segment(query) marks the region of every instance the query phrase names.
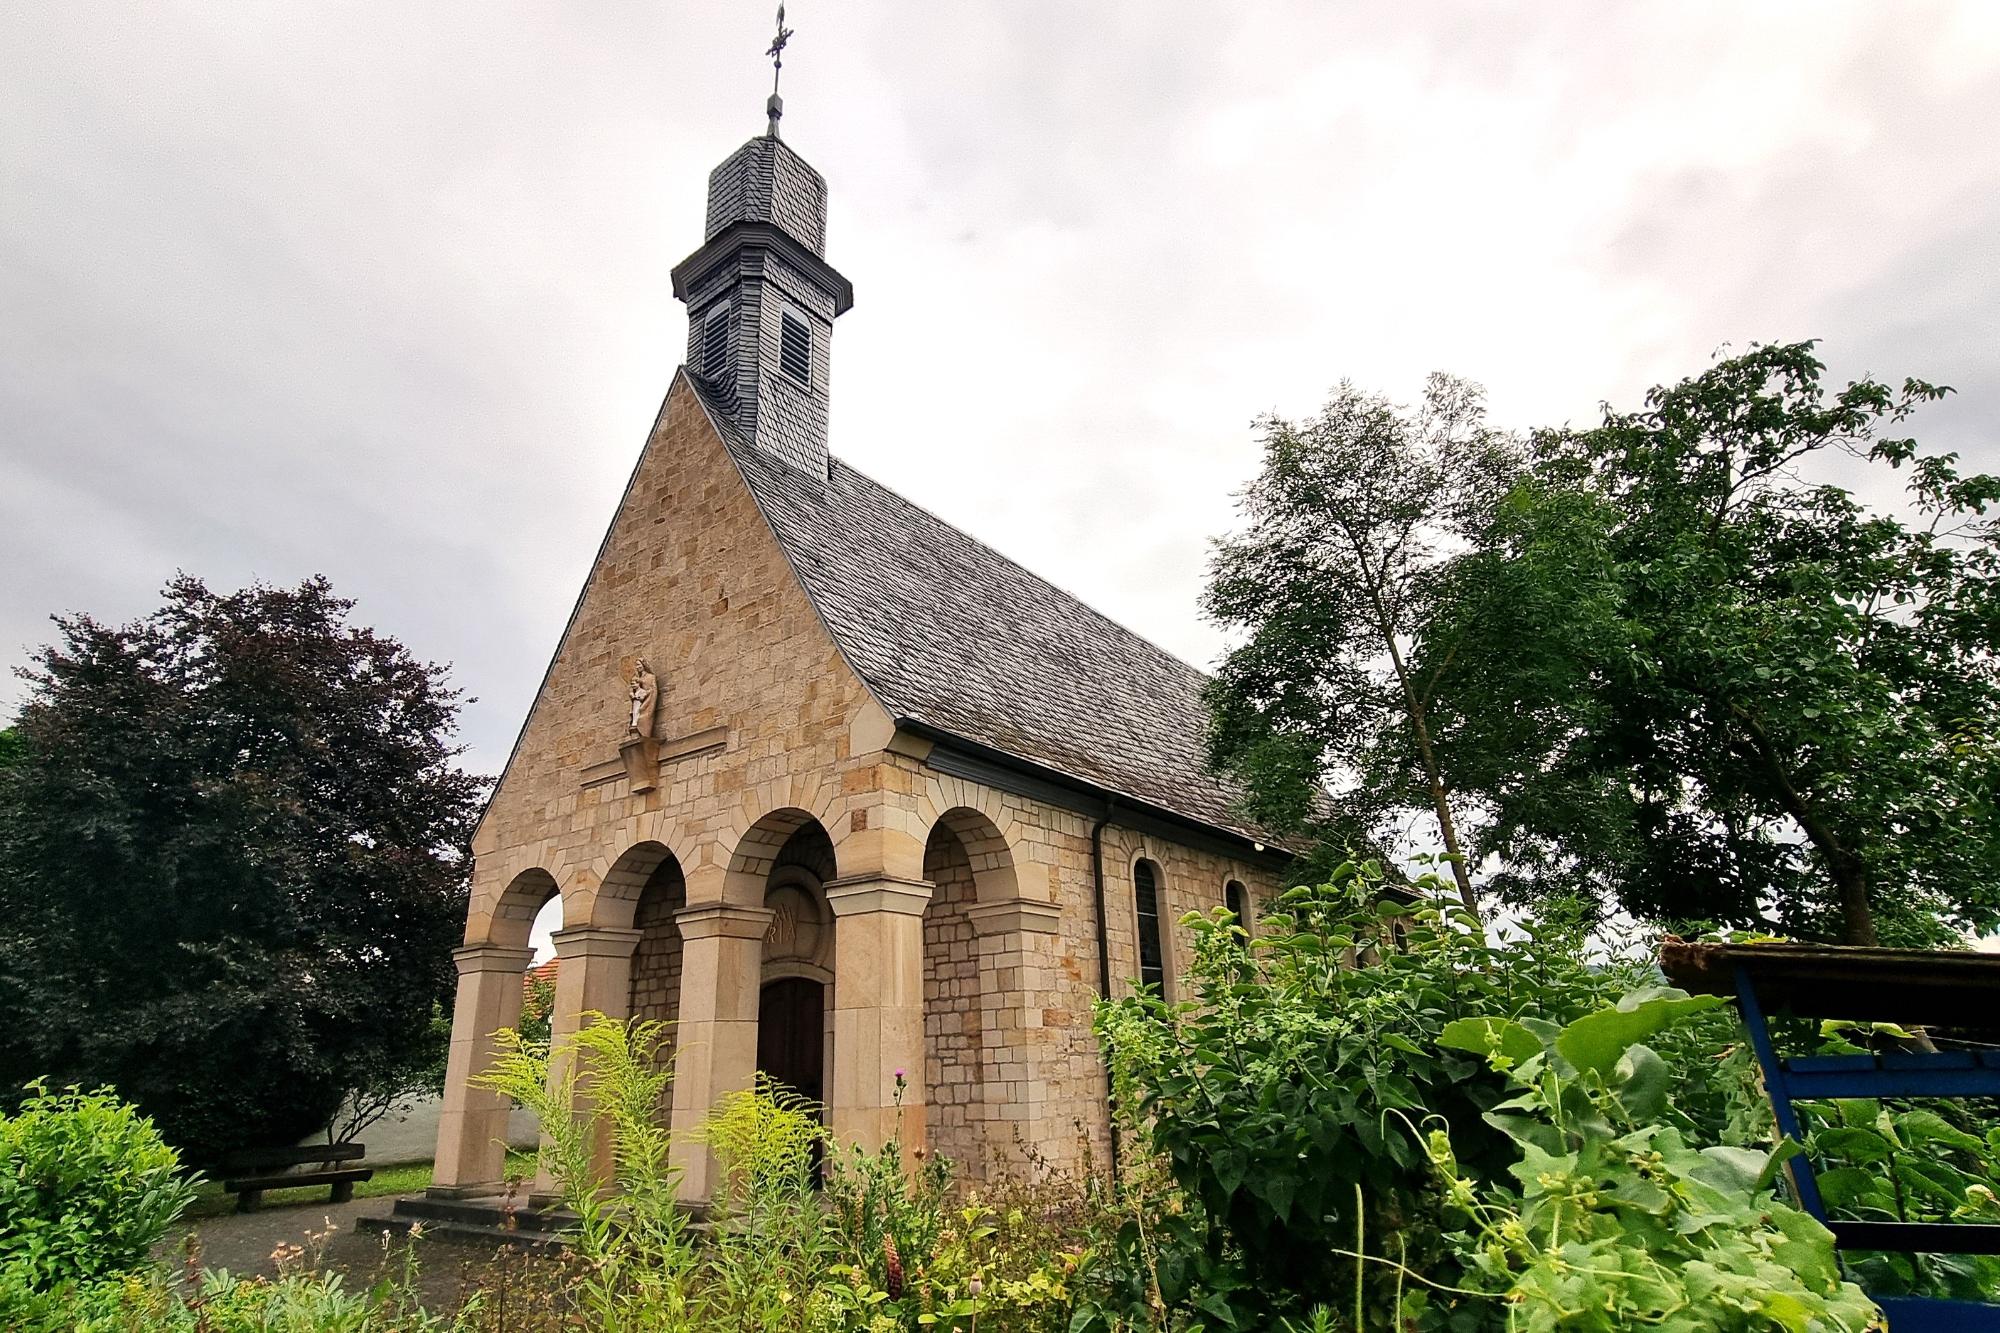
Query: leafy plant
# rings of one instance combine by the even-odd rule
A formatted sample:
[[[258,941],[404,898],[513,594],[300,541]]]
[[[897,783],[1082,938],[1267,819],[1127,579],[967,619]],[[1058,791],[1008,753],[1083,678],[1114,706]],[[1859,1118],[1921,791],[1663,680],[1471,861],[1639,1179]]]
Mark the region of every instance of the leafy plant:
[[[1509,1330],[1658,1328],[1693,1333],[1715,1330],[1859,1331],[1880,1326],[1880,1313],[1855,1284],[1842,1280],[1830,1232],[1813,1218],[1775,1199],[1770,1187],[1781,1163],[1799,1147],[1789,1142],[1768,1153],[1723,1146],[1696,1147],[1667,1120],[1674,1080],[1670,1067],[1646,1042],[1675,1024],[1727,1001],[1659,988],[1639,991],[1562,1026],[1539,1019],[1467,1018],[1448,1024],[1440,1043],[1482,1055],[1517,1093],[1486,1116],[1519,1148],[1512,1189],[1464,1174],[1445,1128],[1433,1128],[1426,1137],[1451,1213],[1465,1223],[1447,1236],[1464,1274],[1459,1285],[1437,1291],[1449,1300],[1483,1291],[1505,1299]]]
[[[1930,1107],[1886,1104],[1872,1099],[1846,1099],[1825,1103],[1799,1103],[1820,1193],[1829,1215],[1839,1218],[1882,1221],[2000,1223],[2000,1128],[1978,1136]],[[2000,1257],[1981,1255],[1873,1253],[1844,1253],[1851,1272],[1872,1292],[1884,1295],[1916,1294],[1960,1300],[1989,1301],[2000,1295]]]
[[[150,1249],[195,1199],[196,1182],[181,1174],[178,1154],[163,1141],[151,1121],[107,1091],[52,1090],[37,1080],[14,1115],[0,1117],[0,1282],[24,1291],[47,1292],[67,1283],[88,1282],[113,1276],[145,1265]]]
[[[1588,963],[1580,933],[1569,921],[1528,922],[1519,938],[1491,945],[1449,885],[1428,875],[1405,892],[1387,896],[1380,866],[1350,862],[1338,868],[1329,884],[1287,890],[1253,940],[1225,913],[1184,918],[1194,942],[1186,1002],[1173,1006],[1147,993],[1100,1008],[1098,1030],[1113,1053],[1117,1102],[1136,1118],[1139,1138],[1164,1161],[1187,1200],[1152,1217],[1161,1304],[1194,1306],[1222,1325],[1302,1313],[1317,1294],[1351,1279],[1350,1265],[1339,1257],[1359,1231],[1402,1236],[1412,1263],[1443,1259],[1433,1172],[1423,1143],[1408,1125],[1438,1116],[1482,1172],[1498,1175],[1512,1159],[1512,1144],[1481,1119],[1505,1094],[1505,1083],[1478,1057],[1437,1043],[1448,1022],[1471,1015],[1576,1017],[1653,972],[1610,960]],[[1372,1308],[1393,1306],[1395,1278],[1370,1274]]]
[[[556,991],[555,976],[540,968],[531,969],[524,984],[524,1002],[519,1028],[524,1040],[532,1044],[545,1044],[552,1038],[552,1022]]]
[[[825,1199],[839,1245],[836,1277],[846,1279],[853,1295],[834,1286],[825,1296],[850,1309],[873,1307],[871,1320],[888,1319],[896,1326],[914,1326],[922,1312],[921,1297],[928,1287],[921,1279],[945,1229],[950,1200],[951,1166],[945,1159],[921,1153],[917,1162],[905,1162],[901,1141],[901,1108],[908,1081],[900,1069],[895,1076],[896,1129],[874,1153],[851,1144],[828,1155]]]
[[[579,1310],[600,1333],[686,1329],[699,1326],[692,1293],[699,1261],[685,1212],[676,1199],[679,1173],[670,1162],[670,1133],[660,1124],[671,1072],[661,1054],[668,1028],[658,1021],[618,1021],[590,1013],[579,1030],[548,1052],[523,1040],[518,1030],[501,1030],[495,1063],[475,1080],[535,1112],[545,1134],[539,1160],[577,1220],[566,1235],[583,1271],[576,1294]],[[599,1177],[599,1164],[608,1158],[610,1190]]]
[[[769,1333],[806,1328],[812,1311],[811,1292],[830,1262],[834,1248],[812,1179],[825,1138],[813,1104],[760,1073],[756,1088],[726,1095],[703,1124],[701,1137],[715,1153],[722,1171],[709,1214],[713,1227],[705,1256],[705,1299],[711,1323],[744,1331],[763,1330]]]

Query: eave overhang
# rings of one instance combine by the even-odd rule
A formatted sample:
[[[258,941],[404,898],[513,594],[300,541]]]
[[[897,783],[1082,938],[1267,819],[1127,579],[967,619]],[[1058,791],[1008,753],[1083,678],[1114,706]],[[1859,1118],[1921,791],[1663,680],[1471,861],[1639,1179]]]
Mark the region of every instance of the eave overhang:
[[[755,221],[739,221],[728,226],[671,271],[673,295],[684,302],[713,273],[734,261],[741,253],[761,251],[772,255],[807,276],[834,299],[836,317],[853,306],[853,285],[827,262],[772,223]]]

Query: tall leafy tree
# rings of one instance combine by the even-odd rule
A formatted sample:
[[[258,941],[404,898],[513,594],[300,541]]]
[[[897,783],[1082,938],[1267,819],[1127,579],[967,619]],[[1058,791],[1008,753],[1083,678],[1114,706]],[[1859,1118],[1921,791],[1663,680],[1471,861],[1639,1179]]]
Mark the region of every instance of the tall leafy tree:
[[[0,1029],[0,1076],[15,1089],[32,1076],[112,1086],[153,1115],[170,1139],[200,1158],[240,1146],[292,1141],[324,1125],[344,1093],[425,1059],[434,1005],[452,984],[449,953],[464,921],[468,839],[484,783],[458,768],[452,734],[460,702],[442,667],[420,662],[394,640],[350,623],[351,606],[323,580],[219,594],[186,576],[167,586],[163,607],[141,622],[113,628],[84,615],[57,618],[61,641],[40,652],[17,724],[19,754],[0,773],[0,981],[9,1022]]]
[[[1532,464],[1471,550],[1453,560],[1412,660],[1446,678],[1433,719],[1443,759],[1495,814],[1479,846],[1505,864],[1495,886],[1518,896],[1581,885],[1641,917],[1764,926],[1857,944],[1932,941],[1944,927],[1991,930],[2000,920],[2000,528],[1987,511],[2000,495],[2000,478],[1961,474],[1953,455],[1925,451],[1898,429],[1916,408],[1947,391],[1918,380],[1829,385],[1812,343],[1753,347],[1586,429],[1542,432],[1532,443]],[[1831,463],[1871,489],[1900,479],[1905,501],[1892,512],[1870,507],[1832,479]]]
[[[1280,828],[1336,827],[1376,835],[1400,811],[1428,812],[1465,905],[1477,912],[1477,899],[1464,853],[1460,801],[1447,758],[1438,749],[1433,716],[1452,658],[1418,662],[1411,656],[1433,613],[1441,570],[1472,534],[1483,530],[1515,464],[1511,443],[1486,425],[1481,390],[1464,380],[1431,375],[1419,405],[1408,410],[1344,382],[1316,416],[1301,423],[1271,415],[1259,423],[1264,455],[1261,472],[1239,497],[1244,530],[1217,542],[1203,605],[1212,620],[1242,635],[1211,683],[1211,762],[1243,780],[1257,817]]]

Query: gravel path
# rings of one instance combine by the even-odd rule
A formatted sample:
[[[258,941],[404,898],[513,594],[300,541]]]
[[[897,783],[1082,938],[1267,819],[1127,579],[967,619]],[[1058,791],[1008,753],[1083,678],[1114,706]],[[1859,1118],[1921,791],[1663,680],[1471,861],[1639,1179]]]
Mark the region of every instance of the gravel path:
[[[190,1232],[199,1238],[201,1264],[240,1276],[275,1276],[279,1268],[274,1254],[281,1246],[298,1245],[309,1257],[318,1254],[318,1268],[340,1272],[350,1291],[366,1290],[384,1275],[401,1277],[408,1252],[414,1249],[422,1305],[438,1314],[456,1310],[472,1292],[486,1292],[489,1306],[500,1299],[512,1304],[534,1303],[551,1275],[551,1260],[510,1248],[419,1239],[415,1242],[360,1232],[355,1223],[362,1217],[388,1215],[396,1199],[383,1196],[347,1202],[270,1206],[255,1212],[200,1219],[176,1229],[155,1251],[171,1267],[181,1264]]]

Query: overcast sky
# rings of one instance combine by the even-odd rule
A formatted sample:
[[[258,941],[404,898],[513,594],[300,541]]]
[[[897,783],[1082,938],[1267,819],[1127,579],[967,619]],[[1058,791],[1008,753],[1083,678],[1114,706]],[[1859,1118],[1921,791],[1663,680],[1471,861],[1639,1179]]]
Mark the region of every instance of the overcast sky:
[[[1573,422],[1700,368],[1722,344],[1819,336],[1836,370],[1944,380],[1961,395],[1922,417],[1918,433],[2000,467],[2000,4],[1482,4],[870,3],[794,0],[784,132],[832,187],[828,258],[855,282],[856,306],[835,329],[834,452],[1195,663],[1210,663],[1220,642],[1195,611],[1207,546],[1257,459],[1249,422],[1265,409],[1307,413],[1341,377],[1406,398],[1435,367],[1483,381],[1502,424]],[[144,613],[177,567],[224,586],[326,572],[370,622],[457,669],[474,765],[493,771],[504,758],[685,342],[668,270],[699,244],[706,171],[761,126],[771,14],[762,1],[287,4],[11,0],[0,12],[0,663],[20,664],[60,609],[120,620]]]

